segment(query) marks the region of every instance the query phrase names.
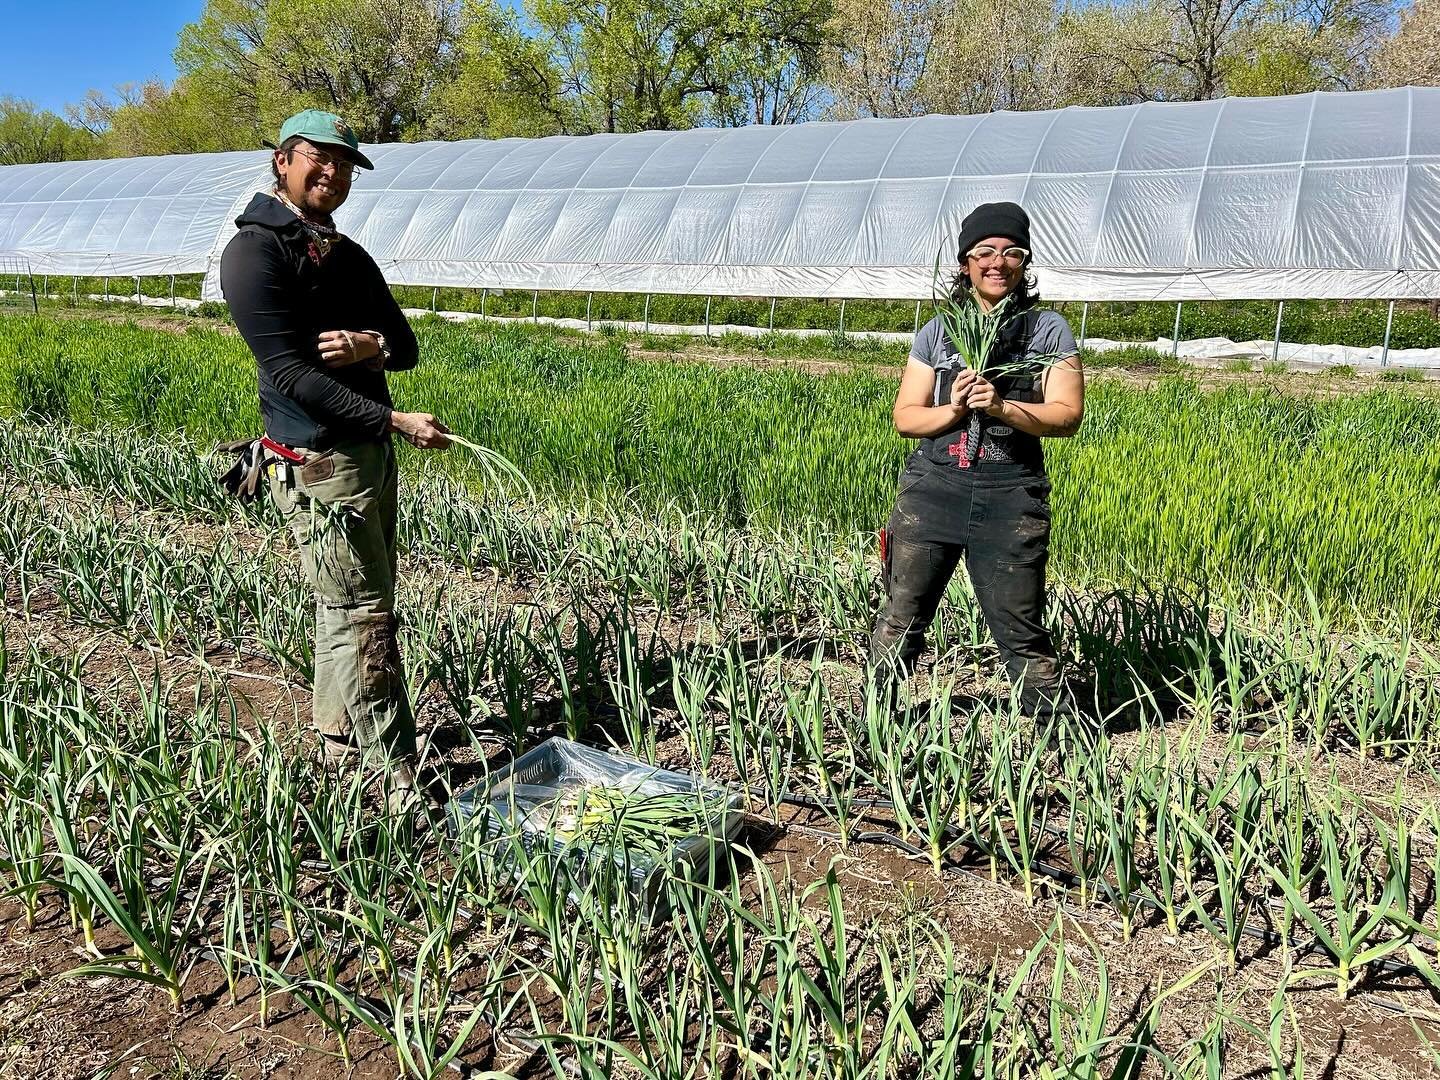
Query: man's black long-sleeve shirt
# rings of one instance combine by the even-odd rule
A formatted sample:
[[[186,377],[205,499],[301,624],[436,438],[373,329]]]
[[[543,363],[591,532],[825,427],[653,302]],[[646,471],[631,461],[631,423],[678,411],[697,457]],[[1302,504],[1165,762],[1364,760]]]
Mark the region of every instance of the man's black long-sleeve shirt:
[[[380,332],[390,351],[385,370],[406,370],[417,364],[418,350],[414,334],[371,257],[354,241],[341,237],[321,261],[310,250],[312,240],[295,214],[271,195],[257,194],[237,221],[239,231],[226,246],[221,261],[221,288],[237,327],[258,361],[261,412],[266,434],[277,443],[323,449],[347,441],[384,439],[393,405],[384,374],[358,362],[332,371],[320,359],[317,340],[322,332],[339,330]]]

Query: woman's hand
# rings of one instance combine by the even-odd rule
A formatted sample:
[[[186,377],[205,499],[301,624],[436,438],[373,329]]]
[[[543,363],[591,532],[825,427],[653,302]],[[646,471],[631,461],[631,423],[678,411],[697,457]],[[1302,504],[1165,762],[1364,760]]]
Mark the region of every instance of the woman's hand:
[[[337,369],[371,359],[379,354],[379,344],[371,333],[345,330],[321,332],[318,339],[318,349],[322,361],[331,369]]]
[[[912,356],[906,364],[892,413],[895,429],[903,437],[920,439],[932,437],[953,428],[969,414],[966,401],[975,378],[974,372],[963,369],[956,373],[956,380],[947,396],[936,403],[933,398],[937,390],[937,373],[930,365]]]
[[[970,409],[983,412],[997,418],[1003,413],[1005,403],[993,383],[979,375],[975,375],[969,389],[966,401]]]
[[[961,411],[960,415],[962,416],[969,411],[968,398],[975,384],[977,375],[973,369],[967,368],[960,372],[952,385],[950,397],[950,404]]]

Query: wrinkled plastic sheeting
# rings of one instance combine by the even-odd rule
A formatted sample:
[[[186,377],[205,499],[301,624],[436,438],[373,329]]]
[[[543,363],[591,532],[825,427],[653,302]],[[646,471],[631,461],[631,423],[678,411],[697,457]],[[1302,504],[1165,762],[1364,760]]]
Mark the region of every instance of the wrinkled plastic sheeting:
[[[1126,342],[1095,338],[1086,340],[1086,348],[1099,352],[1138,347],[1148,348],[1164,354],[1173,354],[1183,360],[1232,360],[1269,361],[1273,358],[1286,365],[1308,367],[1328,367],[1342,365],[1366,368],[1387,367],[1407,367],[1440,371],[1440,348],[1385,349],[1383,345],[1368,347],[1287,342],[1282,340],[1277,347],[1273,340],[1258,339],[1238,343],[1222,336],[1178,341],[1163,337],[1149,342]]]
[[[716,834],[730,838],[740,824],[741,797],[691,775],[648,764],[624,755],[608,753],[559,737],[553,737],[524,754],[486,784],[477,785],[457,795],[451,802],[452,825],[458,830],[466,821],[487,811],[495,816],[485,827],[493,832],[501,821],[508,821],[529,833],[549,836],[549,814],[557,800],[586,787],[601,786],[625,791],[641,798],[670,793],[723,796],[728,810],[716,813]],[[695,837],[706,846],[711,841],[706,837]]]
[[[9,166],[0,168],[0,254],[15,254],[26,260],[32,273],[102,276],[147,276],[206,272],[212,262],[218,234],[233,230],[232,219],[252,192],[264,186],[269,174],[268,161],[254,152],[222,153]]]
[[[480,854],[501,864],[513,862],[512,839],[533,853],[561,859],[573,867],[577,887],[597,873],[607,860],[626,877],[626,888],[648,921],[664,918],[669,909],[663,886],[667,876],[686,864],[691,875],[701,878],[720,874],[724,864],[717,853],[736,836],[744,820],[743,797],[694,776],[651,765],[623,755],[607,753],[557,736],[525,753],[490,780],[459,793],[448,804],[452,831],[479,843]],[[664,860],[565,842],[553,836],[549,819],[557,802],[569,792],[588,786],[604,786],[630,792],[640,797],[678,792],[723,797],[723,808],[717,809],[706,831],[677,840]]]
[[[1030,211],[1041,289],[1052,299],[1396,298],[1440,296],[1440,87],[1060,110],[608,135],[381,145],[367,149],[378,168],[360,174],[337,222],[371,252],[391,283],[454,287],[745,295],[916,298],[932,295],[936,265],[951,266],[959,221],[979,202],[1016,199]],[[0,168],[0,253],[26,256],[39,273],[156,273],[207,270],[206,297],[217,298],[216,264],[241,205],[269,180],[266,155],[260,152]]]

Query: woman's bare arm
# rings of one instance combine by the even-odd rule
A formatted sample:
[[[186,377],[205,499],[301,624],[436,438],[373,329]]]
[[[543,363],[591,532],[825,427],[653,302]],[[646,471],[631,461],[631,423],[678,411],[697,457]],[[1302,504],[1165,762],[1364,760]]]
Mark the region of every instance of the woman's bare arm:
[[[1019,431],[1040,437],[1071,437],[1077,432],[1082,423],[1084,411],[1084,376],[1079,356],[1072,356],[1047,368],[1042,383],[1042,403],[1033,404],[1001,399],[987,380],[977,380],[969,393],[969,404]]]
[[[963,403],[974,380],[974,372],[967,370],[960,373],[952,390],[950,403],[932,406],[936,375],[934,369],[912,357],[907,361],[893,411],[893,422],[898,433],[908,438],[929,438],[952,428],[969,414],[969,407]]]

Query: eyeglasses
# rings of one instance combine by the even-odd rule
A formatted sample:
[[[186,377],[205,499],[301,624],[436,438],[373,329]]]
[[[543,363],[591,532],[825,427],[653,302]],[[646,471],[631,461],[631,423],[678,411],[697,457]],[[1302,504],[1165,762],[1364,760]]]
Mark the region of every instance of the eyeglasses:
[[[303,149],[297,146],[293,148],[293,152],[307,158],[317,167],[323,170],[328,167],[333,167],[335,178],[343,180],[352,180],[357,171],[358,166],[351,162],[334,156],[322,151],[311,151]]]
[[[1022,264],[1030,254],[1030,250],[1017,246],[1011,246],[1002,250],[990,245],[980,245],[967,252],[967,257],[972,258],[979,262],[994,261],[997,257],[1012,266]]]

